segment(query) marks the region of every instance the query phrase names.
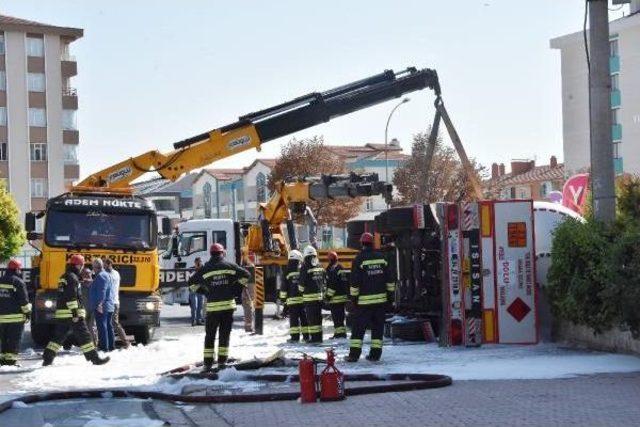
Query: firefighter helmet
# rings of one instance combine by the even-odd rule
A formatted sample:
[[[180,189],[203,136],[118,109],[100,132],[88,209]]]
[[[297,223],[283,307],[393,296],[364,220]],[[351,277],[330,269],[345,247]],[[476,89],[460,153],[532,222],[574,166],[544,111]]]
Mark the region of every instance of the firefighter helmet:
[[[374,238],[372,234],[368,232],[366,232],[361,235],[360,242],[363,245],[369,245],[373,244],[373,242]]]
[[[313,256],[313,257],[317,257],[317,250],[312,246],[310,245],[305,248],[303,253],[304,257],[305,258]]]
[[[19,260],[13,259],[12,259],[8,262],[7,267],[7,269],[10,270],[18,270],[22,268],[22,264]]]
[[[85,262],[85,260],[83,256],[79,254],[75,254],[70,257],[69,262],[70,265],[79,266],[84,266]]]
[[[336,252],[334,251],[329,251],[327,255],[329,261],[333,262],[337,262],[338,260],[338,256]]]
[[[211,254],[215,254],[224,253],[225,249],[223,245],[219,243],[213,243],[210,248],[210,252]]]
[[[288,255],[288,259],[291,260],[303,261],[303,256],[301,252],[297,250],[291,250]]]

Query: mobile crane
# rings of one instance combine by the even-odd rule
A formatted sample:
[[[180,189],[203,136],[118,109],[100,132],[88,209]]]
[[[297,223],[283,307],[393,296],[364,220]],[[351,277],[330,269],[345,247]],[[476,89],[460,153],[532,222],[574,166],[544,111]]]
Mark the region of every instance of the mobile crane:
[[[32,260],[37,272],[35,306],[32,330],[34,341],[40,345],[46,344],[52,332],[58,277],[63,273],[67,259],[74,253],[82,253],[88,262],[95,257],[111,258],[121,275],[120,318],[125,329],[134,334],[136,341],[146,343],[151,339],[154,327],[158,325],[161,302],[158,292],[159,282],[159,267],[157,249],[157,222],[155,210],[143,199],[132,194],[131,183],[146,173],[157,172],[164,178],[174,180],[190,171],[253,148],[259,149],[261,144],[403,95],[411,92],[431,87],[439,97],[440,89],[436,71],[429,69],[409,68],[397,73],[390,70],[325,92],[308,94],[269,108],[242,116],[234,123],[176,142],[173,151],[165,153],[154,150],[130,158],[90,175],[68,192],[49,200],[44,211],[27,213],[25,226],[29,240],[41,253]],[[44,218],[44,233],[36,232],[36,218]],[[305,182],[293,186],[300,188],[314,188],[313,183]],[[275,227],[270,227],[271,234],[277,238]],[[267,252],[271,244],[265,239]]]

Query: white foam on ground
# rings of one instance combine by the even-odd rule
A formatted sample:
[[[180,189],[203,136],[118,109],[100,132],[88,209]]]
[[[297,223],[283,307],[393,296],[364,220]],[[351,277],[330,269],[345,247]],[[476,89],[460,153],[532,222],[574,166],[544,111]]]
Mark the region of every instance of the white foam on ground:
[[[327,342],[322,346],[291,345],[284,343],[288,337],[288,321],[265,320],[265,335],[259,336],[247,334],[236,327],[231,337],[230,356],[244,360],[257,356],[265,357],[284,347],[287,357],[300,357],[303,352],[324,359],[326,347],[335,346],[339,360],[338,367],[345,372],[386,374],[391,373],[435,373],[449,375],[455,380],[530,379],[566,378],[578,375],[604,373],[619,373],[640,371],[640,358],[635,356],[564,349],[554,344],[542,344],[530,346],[485,345],[480,348],[440,348],[434,344],[393,344],[385,341],[382,362],[371,363],[363,359],[368,350],[368,337],[365,338],[363,357],[358,364],[346,364],[340,360],[348,351],[348,339]],[[158,376],[161,372],[201,360],[204,332],[197,332],[154,342],[146,347],[139,346],[110,353],[111,362],[102,366],[93,366],[78,352],[57,357],[54,365],[21,374],[19,379],[13,381],[16,386],[11,394],[47,391],[58,391],[78,389],[132,387],[169,393],[180,393],[185,385],[213,385],[211,381],[185,378],[176,380]],[[221,372],[217,386],[225,384],[235,389],[256,390],[257,384],[242,380],[247,373],[229,369]],[[297,373],[297,368],[263,368],[260,373]],[[325,321],[325,334],[330,335],[332,329]]]

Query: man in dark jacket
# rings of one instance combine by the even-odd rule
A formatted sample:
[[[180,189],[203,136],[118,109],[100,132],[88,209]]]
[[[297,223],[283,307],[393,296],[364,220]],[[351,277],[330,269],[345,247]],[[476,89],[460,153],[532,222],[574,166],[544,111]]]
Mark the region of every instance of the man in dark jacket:
[[[349,270],[345,269],[338,261],[338,256],[336,252],[330,251],[328,255],[329,264],[326,270],[327,284],[327,288],[324,294],[325,301],[328,305],[330,309],[334,325],[334,336],[331,338],[346,338],[345,313],[345,305],[347,301],[347,292],[349,276]]]
[[[354,316],[350,344],[350,354],[344,359],[349,362],[357,362],[361,354],[364,335],[367,328],[371,330],[371,348],[366,360],[377,361],[381,358],[386,306],[392,301],[395,290],[395,283],[392,278],[388,264],[383,254],[373,249],[373,235],[369,233],[364,233],[361,237],[362,250],[355,259],[352,265],[350,281],[350,296],[355,306]]]
[[[22,266],[20,262],[16,260],[10,260],[5,273],[0,279],[0,365],[16,365],[25,322],[30,321],[31,311],[31,305],[28,301],[28,296],[25,284],[21,277],[21,270]]]
[[[100,358],[91,337],[84,319],[86,310],[82,304],[81,287],[79,275],[84,265],[84,256],[75,254],[70,257],[65,273],[61,276],[58,285],[58,291],[56,299],[56,310],[54,316],[57,322],[53,338],[46,347],[43,354],[43,366],[51,365],[57,353],[69,335],[73,335],[77,344],[81,349],[86,359],[97,365],[101,365],[110,361],[109,357]]]
[[[307,246],[304,250],[304,260],[300,269],[299,288],[303,296],[303,301],[305,305],[305,310],[308,323],[308,329],[310,336],[310,342],[315,343],[319,343],[323,341],[322,330],[322,318],[321,314],[322,304],[322,291],[326,284],[326,274],[324,269],[320,264],[317,257],[317,250],[312,246]]]
[[[299,283],[300,274],[299,269],[303,258],[301,253],[297,250],[290,250],[288,257],[288,264],[285,271],[285,280],[279,296],[280,300],[284,302],[288,311],[290,327],[289,329],[290,337],[289,342],[299,342],[301,334],[306,342],[309,340],[308,326],[302,293],[299,289],[300,281]]]
[[[218,366],[223,368],[228,358],[230,336],[233,320],[233,313],[236,307],[236,297],[240,296],[250,277],[250,273],[236,264],[224,260],[225,249],[220,243],[214,243],[210,249],[211,258],[204,266],[193,274],[188,282],[191,291],[204,294],[207,300],[206,307],[205,339],[204,346],[203,371],[207,372],[211,370],[213,364],[216,333],[219,333],[218,348]]]

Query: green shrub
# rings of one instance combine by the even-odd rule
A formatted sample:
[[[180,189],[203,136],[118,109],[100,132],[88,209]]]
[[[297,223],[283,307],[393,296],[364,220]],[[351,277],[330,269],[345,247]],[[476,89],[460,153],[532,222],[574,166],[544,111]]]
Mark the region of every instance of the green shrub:
[[[612,305],[615,304],[619,323],[624,328],[628,327],[635,338],[640,338],[640,227],[637,222],[628,222],[621,236],[614,241],[610,255],[611,271],[611,285],[606,296]]]

